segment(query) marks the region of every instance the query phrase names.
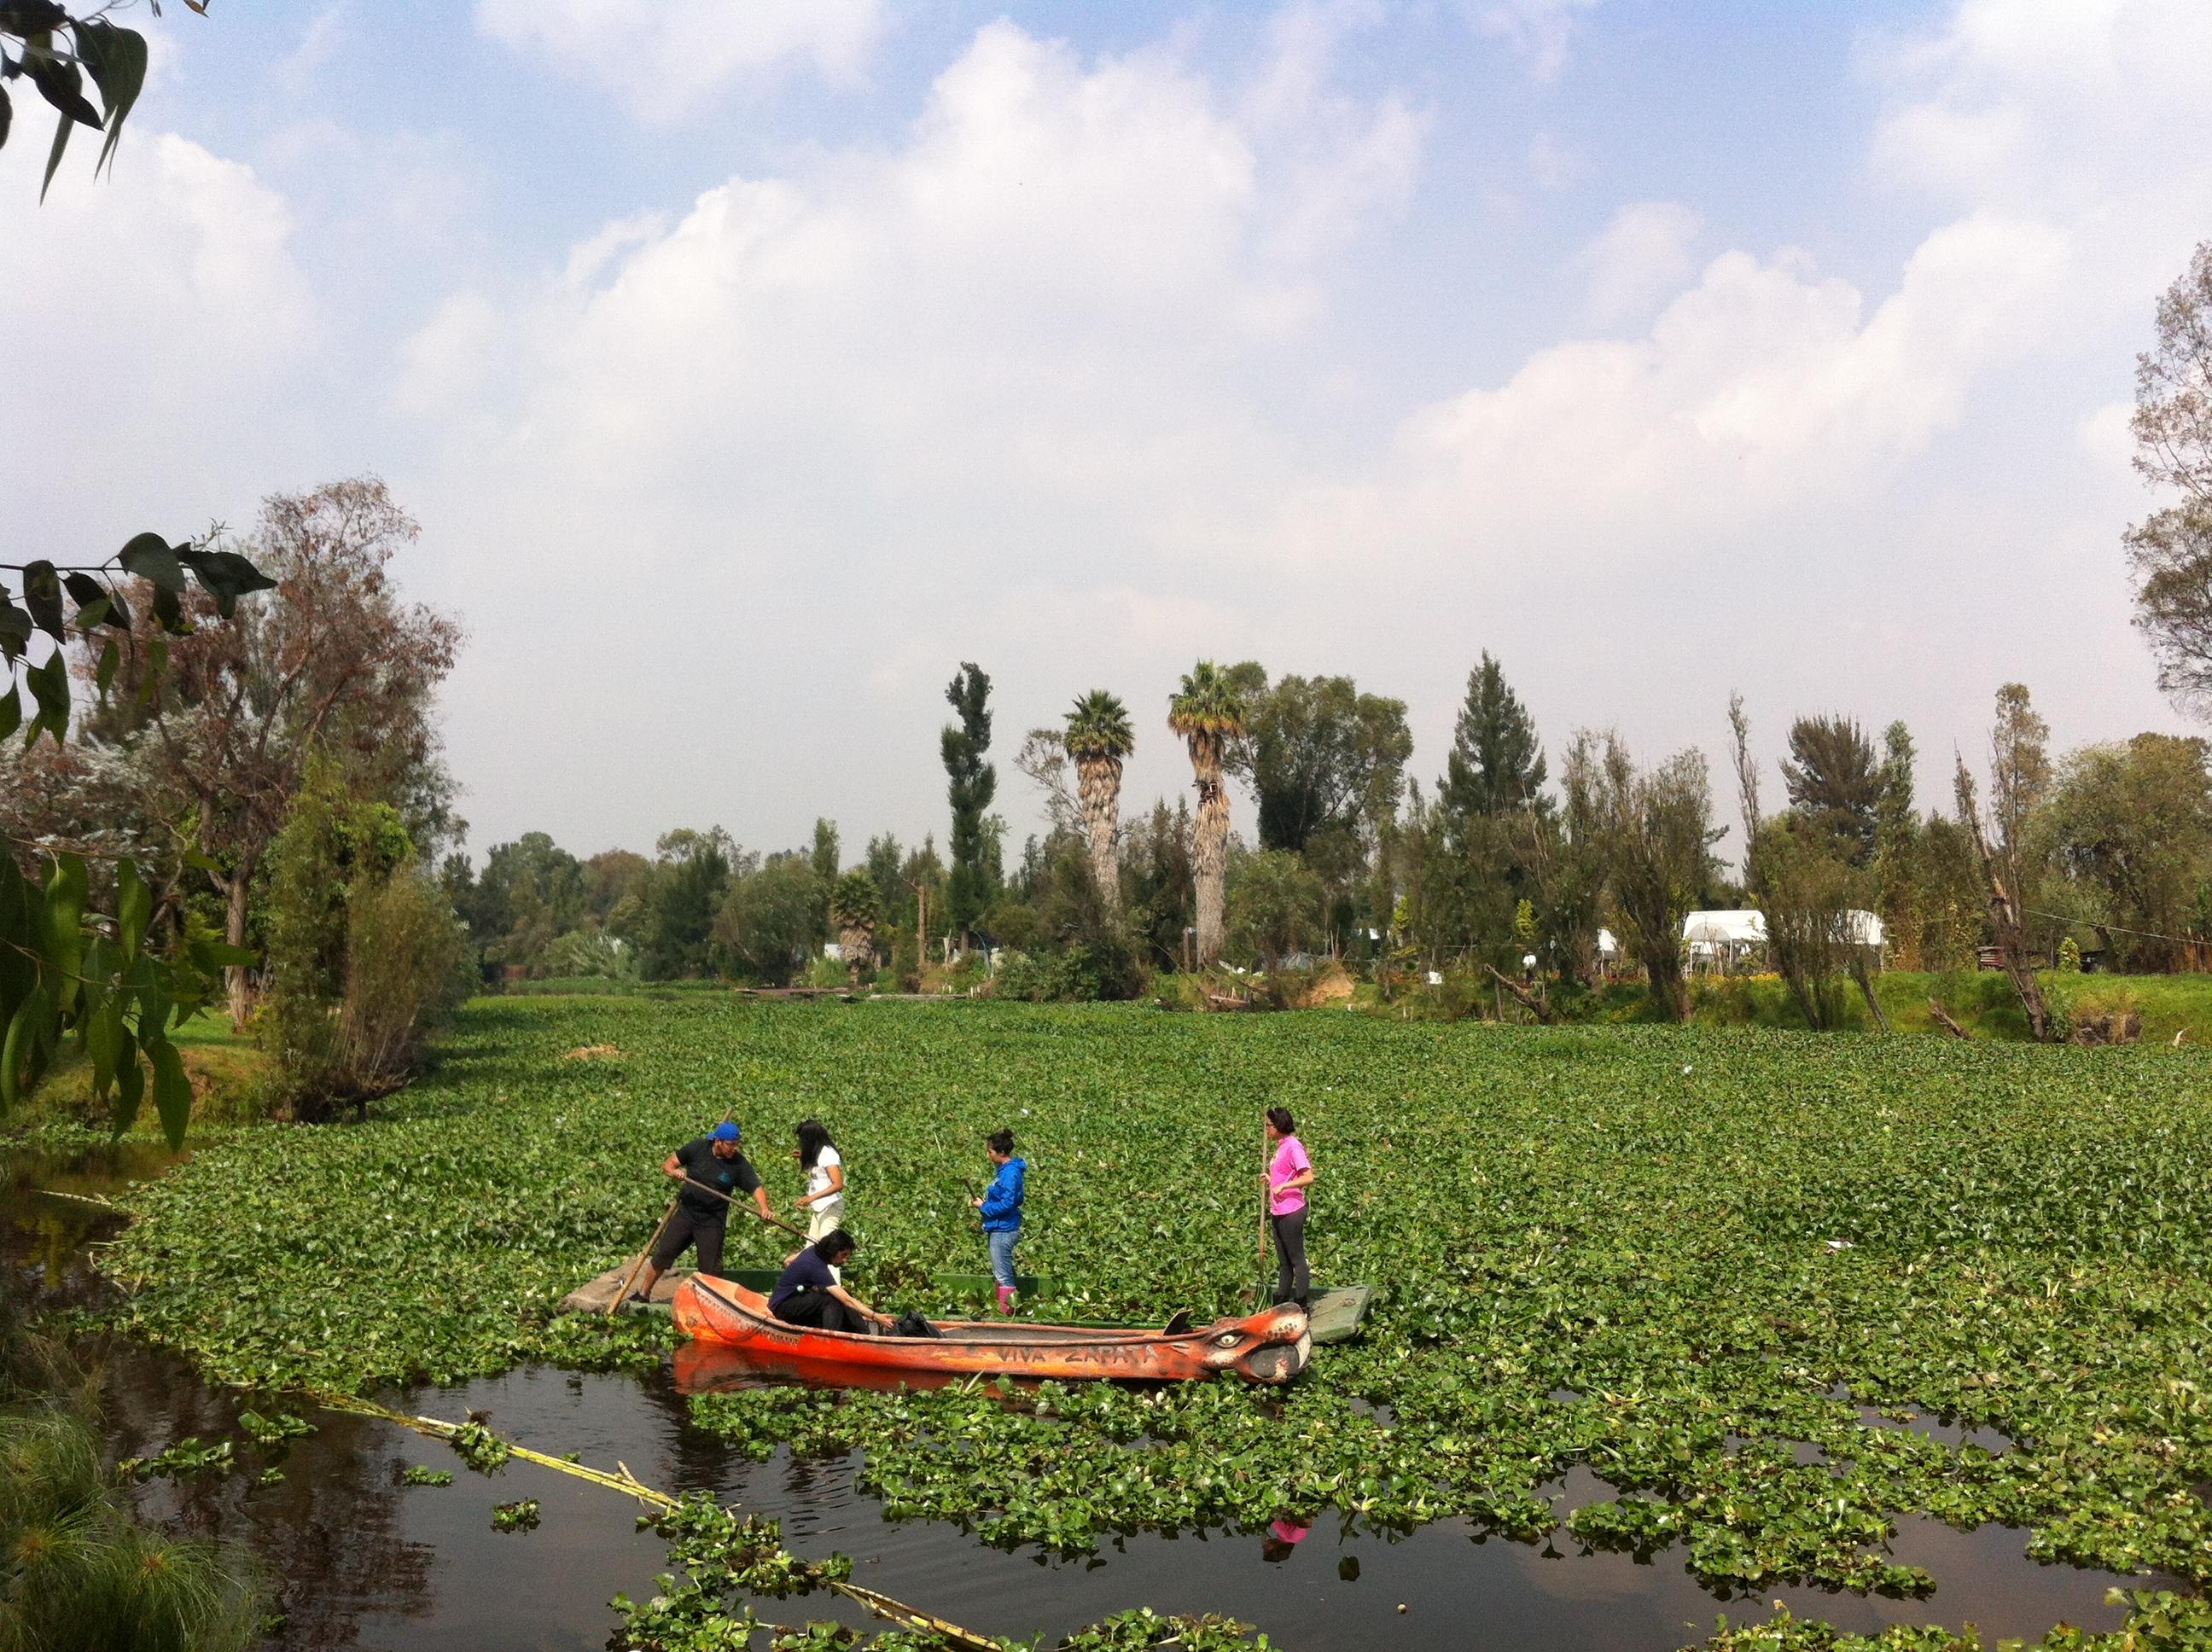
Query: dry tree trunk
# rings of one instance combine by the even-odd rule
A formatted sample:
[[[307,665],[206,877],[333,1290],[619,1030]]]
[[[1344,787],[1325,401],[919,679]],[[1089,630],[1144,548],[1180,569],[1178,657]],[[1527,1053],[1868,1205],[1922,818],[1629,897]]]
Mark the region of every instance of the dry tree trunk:
[[[1194,849],[1195,893],[1196,964],[1200,970],[1212,967],[1218,960],[1223,943],[1226,841],[1230,824],[1230,812],[1216,744],[1197,772],[1200,800],[1196,816]]]
[[[1105,756],[1078,758],[1079,794],[1085,814],[1093,878],[1103,908],[1109,918],[1119,918],[1120,892],[1115,843],[1118,833],[1118,798],[1123,766],[1117,758]]]
[[[1931,998],[1929,1001],[1929,1009],[1932,1019],[1947,1032],[1956,1038],[1967,1039],[1970,1036],[1949,1013],[1941,1002]]]
[[[1984,884],[1986,899],[1996,943],[2002,967],[2016,989],[2028,1018],[2033,1040],[2041,1043],[2053,1041],[2052,1022],[2039,985],[2036,980],[2016,902],[2000,876],[1976,806],[1973,780],[1961,758],[1957,760],[1955,786],[1960,817],[1970,833]]]

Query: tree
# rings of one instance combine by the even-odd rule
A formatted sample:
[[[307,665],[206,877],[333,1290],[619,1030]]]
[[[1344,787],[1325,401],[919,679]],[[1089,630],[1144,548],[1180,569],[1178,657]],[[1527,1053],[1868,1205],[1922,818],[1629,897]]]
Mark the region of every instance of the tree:
[[[1456,823],[1545,807],[1546,761],[1533,720],[1504,679],[1499,663],[1486,650],[1468,678],[1465,698],[1456,718],[1454,743],[1437,793],[1448,817]]]
[[[836,884],[830,904],[830,917],[838,928],[840,945],[854,986],[860,986],[862,971],[874,965],[874,933],[882,922],[882,904],[875,881],[867,871],[857,868],[843,874]]]
[[[1262,850],[1239,856],[1231,872],[1227,894],[1226,919],[1230,946],[1271,973],[1286,955],[1310,949],[1322,926],[1323,894],[1322,881],[1297,853],[1280,850]]]
[[[579,927],[587,911],[585,868],[544,832],[532,832],[489,850],[483,871],[465,893],[457,893],[456,906],[483,951],[485,963],[519,966],[538,974],[544,952],[556,938]]]
[[[714,938],[736,973],[749,975],[771,987],[787,985],[811,951],[820,890],[807,857],[780,853],[732,883],[714,927]]]
[[[2212,240],[2198,244],[2186,269],[2158,301],[2154,348],[2137,357],[2136,408],[2132,421],[2136,470],[2150,485],[2173,489],[2179,497],[2130,529],[2124,538],[2136,583],[2136,624],[2153,648],[2160,688],[2178,703],[2203,714],[2212,707]]]
[[[711,973],[715,924],[729,889],[736,852],[727,835],[718,827],[703,833],[684,828],[664,835],[656,846],[659,859],[647,920],[647,935],[641,963],[644,977],[654,981],[704,977]]]
[[[1188,798],[1179,797],[1172,811],[1163,799],[1157,801],[1149,816],[1132,824],[1125,836],[1122,861],[1131,895],[1127,917],[1129,928],[1147,950],[1147,957],[1156,967],[1173,969],[1182,963],[1185,932],[1194,921],[1195,897],[1193,841],[1194,832]]]
[[[1211,661],[1201,661],[1182,677],[1178,690],[1170,698],[1169,727],[1187,743],[1199,799],[1193,838],[1197,967],[1210,968],[1219,957],[1223,939],[1224,890],[1230,810],[1223,780],[1225,746],[1246,732],[1245,696],[1230,674]]]
[[[1243,707],[1243,732],[1224,748],[1224,766],[1246,780],[1255,798],[1261,847],[1304,852],[1313,837],[1334,828],[1368,832],[1376,820],[1395,812],[1411,746],[1404,701],[1358,693],[1352,678],[1285,676],[1269,689],[1261,668],[1249,661],[1231,671]]]
[[[1069,756],[1063,729],[1039,728],[1030,731],[1014,762],[1015,768],[1030,780],[1043,795],[1048,823],[1053,831],[1084,832],[1083,804],[1068,779]]]
[[[1798,717],[1788,735],[1790,755],[1781,765],[1789,799],[1808,825],[1837,840],[1853,865],[1863,865],[1871,859],[1875,847],[1882,781],[1870,740],[1853,719],[1839,714]]]
[[[634,950],[642,939],[646,914],[653,885],[653,865],[647,857],[629,850],[612,849],[596,853],[583,864],[586,908],[592,924]]]
[[[866,866],[877,886],[884,921],[911,927],[909,910],[915,899],[902,878],[903,855],[896,836],[888,833],[872,837],[866,847]]]
[[[840,875],[841,858],[839,833],[836,823],[823,817],[816,818],[809,860],[818,889],[814,944],[818,946],[827,940],[834,917],[829,906]]]
[[[442,894],[418,872],[404,821],[392,805],[353,793],[337,764],[318,757],[311,760],[282,829],[270,847],[269,880],[271,1054],[285,1100],[300,1119],[323,1119],[347,1102],[357,1105],[398,1087],[412,1070],[424,1033],[455,997],[456,973],[467,944]]]
[[[1590,821],[1595,846],[1601,855],[1612,908],[1626,946],[1644,969],[1653,999],[1674,1020],[1687,1020],[1689,1005],[1682,974],[1680,928],[1711,878],[1710,846],[1721,834],[1711,827],[1710,785],[1705,758],[1695,748],[1682,750],[1650,771],[1639,773],[1617,733],[1580,735],[1570,752],[1567,787]]]
[[[1921,969],[1919,823],[1915,804],[1915,747],[1908,728],[1902,720],[1894,720],[1885,730],[1880,793],[1877,804],[1873,867],[1876,906],[1900,968]]]
[[[2206,740],[2146,732],[2125,743],[2090,745],[2070,754],[2060,766],[2043,824],[2067,873],[2097,893],[2104,920],[2096,926],[2109,957],[2136,971],[2172,969],[2182,963],[2179,936],[2193,926],[2197,894],[2212,866],[2212,782]]]
[[[1124,761],[1133,750],[1134,740],[1126,707],[1114,694],[1096,689],[1078,698],[1066,714],[1066,750],[1075,762],[1091,870],[1101,905],[1109,918],[1117,917],[1121,909],[1119,868],[1116,850],[1119,825],[1119,798]]]
[[[965,934],[992,901],[999,879],[995,877],[985,815],[995,794],[996,768],[984,759],[991,741],[992,713],[987,708],[991,681],[973,662],[964,662],[947,688],[945,696],[959,720],[943,728],[940,739],[942,760],[947,774],[951,822],[948,846],[951,859],[948,915],[954,932]]]
[[[91,725],[95,736],[129,747],[139,759],[150,814],[182,820],[225,907],[225,942],[239,947],[246,940],[250,896],[267,846],[282,825],[311,752],[321,750],[339,764],[352,791],[399,805],[420,847],[445,829],[445,780],[431,715],[434,692],[453,666],[462,635],[457,623],[422,605],[401,603],[390,582],[389,562],[419,531],[378,478],[362,477],[325,484],[307,494],[269,495],[246,550],[274,583],[277,599],[169,641],[163,636],[154,580],[141,586],[134,648],[114,675],[128,692]],[[233,1023],[244,1025],[251,987],[243,967],[229,972]],[[201,596],[185,608],[188,619],[219,619],[220,601]]]
[[[2050,1042],[2055,1036],[2055,1027],[2034,973],[2034,962],[2027,942],[2019,889],[1999,850],[1994,849],[1978,810],[1973,779],[1961,756],[1954,765],[1954,799],[1959,821],[1971,841],[1988,913],[1989,925],[2001,963],[2020,997],[2035,1042]]]
[[[2033,819],[2048,795],[2052,772],[2048,753],[2049,724],[2033,710],[2026,685],[2008,683],[1998,689],[1990,743],[1990,854],[2021,920],[2023,945],[2030,945],[2037,926],[2027,910],[2045,869],[2032,830]]]

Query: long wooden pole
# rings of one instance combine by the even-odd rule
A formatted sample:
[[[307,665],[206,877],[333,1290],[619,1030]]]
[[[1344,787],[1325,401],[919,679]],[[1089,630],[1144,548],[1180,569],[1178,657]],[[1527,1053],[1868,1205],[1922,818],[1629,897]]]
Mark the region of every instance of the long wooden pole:
[[[1273,1156],[1267,1146],[1265,1131],[1263,1127],[1263,1169],[1261,1180],[1261,1187],[1260,1236],[1260,1259],[1261,1266],[1260,1293],[1267,1291],[1267,1267],[1272,1235],[1272,1187],[1270,1179]],[[1255,1309],[1261,1305],[1255,1293]]]
[[[627,1299],[638,1277],[677,1212],[681,1198],[672,1200],[645,1248],[632,1265],[617,1292],[604,1312],[608,1316],[613,1316]]]
[[[769,1224],[780,1228],[805,1241],[810,1237],[805,1231],[778,1218],[763,1213],[755,1206],[708,1185],[687,1176],[683,1179],[687,1184]]]

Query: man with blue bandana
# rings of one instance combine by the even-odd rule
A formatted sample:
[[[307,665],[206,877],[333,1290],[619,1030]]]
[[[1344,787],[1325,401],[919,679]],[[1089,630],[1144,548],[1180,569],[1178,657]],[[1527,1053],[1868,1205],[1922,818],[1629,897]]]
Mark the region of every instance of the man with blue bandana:
[[[710,1133],[680,1147],[663,1162],[662,1172],[682,1185],[676,1209],[652,1253],[646,1277],[631,1300],[647,1301],[659,1278],[685,1249],[696,1244],[699,1272],[720,1277],[729,1204],[740,1195],[750,1195],[763,1218],[771,1218],[769,1198],[760,1176],[741,1150],[742,1131],[736,1123],[726,1121]]]

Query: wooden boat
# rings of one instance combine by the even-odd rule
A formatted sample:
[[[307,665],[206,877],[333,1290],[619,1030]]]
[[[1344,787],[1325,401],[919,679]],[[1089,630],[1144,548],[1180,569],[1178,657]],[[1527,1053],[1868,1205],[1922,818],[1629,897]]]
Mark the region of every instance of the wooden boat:
[[[1291,1304],[1185,1329],[1152,1331],[1132,1327],[1054,1326],[1016,1320],[938,1321],[940,1339],[897,1338],[826,1332],[786,1323],[769,1314],[765,1296],[727,1280],[696,1275],[678,1288],[672,1304],[677,1328],[700,1340],[757,1350],[781,1363],[876,1370],[998,1375],[1060,1379],[1185,1380],[1228,1372],[1257,1383],[1287,1383],[1306,1364],[1311,1347],[1306,1314]]]

